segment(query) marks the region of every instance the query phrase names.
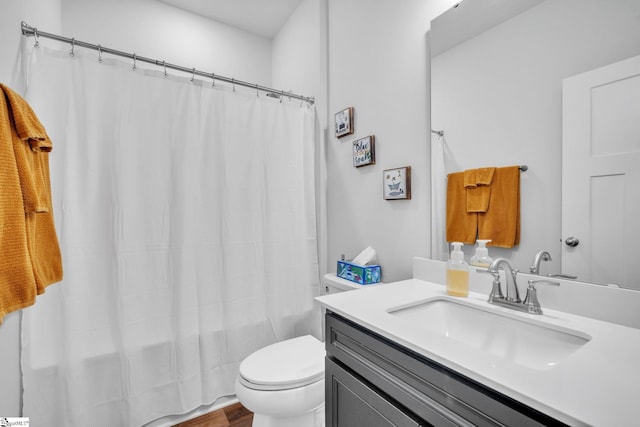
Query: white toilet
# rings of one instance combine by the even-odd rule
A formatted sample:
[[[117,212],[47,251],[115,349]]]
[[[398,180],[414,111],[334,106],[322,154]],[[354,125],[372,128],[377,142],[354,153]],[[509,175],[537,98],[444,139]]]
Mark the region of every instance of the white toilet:
[[[309,335],[274,343],[255,352],[242,361],[236,381],[236,395],[242,405],[254,413],[253,427],[324,427],[324,366],[325,348],[324,343]],[[323,277],[324,294],[364,288],[364,286],[338,278],[333,274],[328,274]]]

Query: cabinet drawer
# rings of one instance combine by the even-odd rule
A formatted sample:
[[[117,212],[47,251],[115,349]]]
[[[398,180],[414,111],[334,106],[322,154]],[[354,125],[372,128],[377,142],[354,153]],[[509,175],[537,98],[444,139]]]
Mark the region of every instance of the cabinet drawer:
[[[360,379],[331,360],[326,358],[326,375],[325,386],[327,390],[327,396],[331,396],[330,400],[326,402],[327,412],[326,417],[328,426],[369,427],[385,427],[389,426],[406,427],[417,427],[421,426],[420,422],[406,413],[402,409],[386,399]]]
[[[328,311],[326,315],[326,345],[327,357],[340,363],[348,370],[352,371],[368,383],[402,405],[421,419],[435,425],[463,425],[486,426],[559,426],[566,425],[507,396],[489,388],[423,356],[401,346],[357,324]]]

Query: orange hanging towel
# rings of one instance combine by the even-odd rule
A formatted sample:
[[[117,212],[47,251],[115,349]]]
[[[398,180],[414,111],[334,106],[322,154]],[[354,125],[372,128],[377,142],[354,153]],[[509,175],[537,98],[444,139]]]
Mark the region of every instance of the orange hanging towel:
[[[464,186],[466,190],[466,206],[467,212],[488,212],[491,190],[491,185],[496,167],[486,167],[484,168],[465,170],[464,173]]]
[[[52,148],[52,143],[44,128],[31,108],[25,100],[5,85],[0,84],[0,325],[6,314],[34,304],[36,296],[43,293],[48,285],[62,280],[62,267],[61,256],[53,219],[48,156]]]
[[[446,222],[446,240],[449,242],[461,242],[467,244],[472,244],[476,242],[477,226],[478,226],[477,213],[467,212],[467,206],[466,191],[464,185],[464,172],[456,172],[448,175],[447,184],[447,199]]]
[[[490,239],[488,246],[511,248],[519,244],[520,234],[520,170],[518,165],[506,167],[496,168],[491,186],[491,192],[489,202],[489,209],[484,213],[478,213],[478,239]]]

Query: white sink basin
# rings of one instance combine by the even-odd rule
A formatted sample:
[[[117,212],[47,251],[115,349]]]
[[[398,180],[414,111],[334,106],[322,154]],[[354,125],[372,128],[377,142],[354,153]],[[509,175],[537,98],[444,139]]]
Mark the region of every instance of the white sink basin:
[[[522,315],[516,312],[510,313],[490,307],[481,306],[459,299],[443,297],[438,297],[406,306],[398,307],[387,310],[390,314],[409,320],[415,325],[448,339],[454,340],[525,367],[540,370],[550,369],[564,360],[591,340],[591,336],[576,330],[548,324],[531,318],[533,315]]]

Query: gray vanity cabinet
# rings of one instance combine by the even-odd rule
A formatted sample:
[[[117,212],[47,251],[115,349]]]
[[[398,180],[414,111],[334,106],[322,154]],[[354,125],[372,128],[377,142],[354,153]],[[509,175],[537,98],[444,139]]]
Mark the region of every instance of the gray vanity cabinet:
[[[326,384],[330,389],[332,414],[331,423],[327,422],[327,425],[356,427],[363,426],[369,427],[376,426],[424,426],[401,407],[388,400],[365,382],[328,358],[326,362]]]
[[[338,315],[327,311],[326,318],[326,426],[331,427],[438,426],[563,426],[564,424],[406,348]]]

